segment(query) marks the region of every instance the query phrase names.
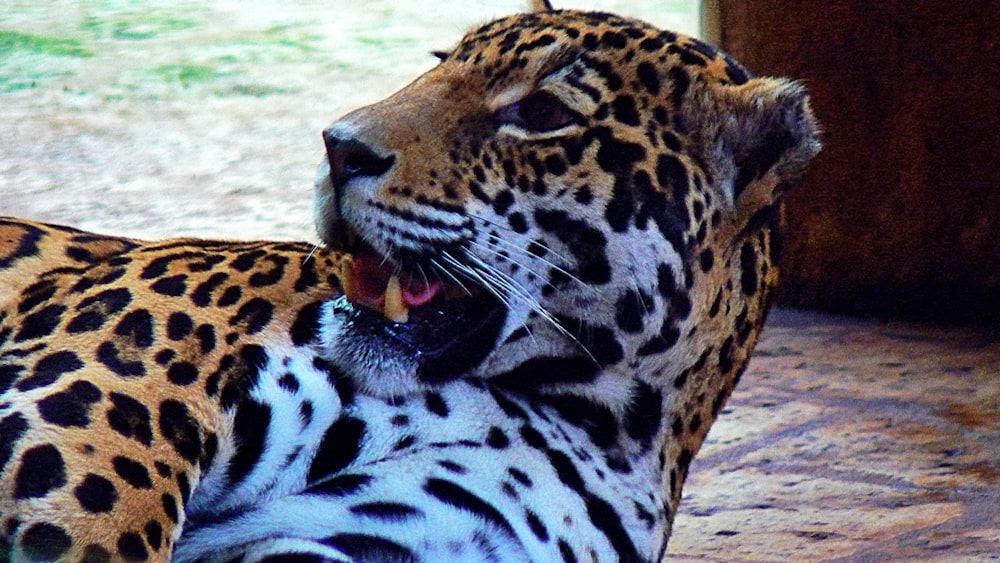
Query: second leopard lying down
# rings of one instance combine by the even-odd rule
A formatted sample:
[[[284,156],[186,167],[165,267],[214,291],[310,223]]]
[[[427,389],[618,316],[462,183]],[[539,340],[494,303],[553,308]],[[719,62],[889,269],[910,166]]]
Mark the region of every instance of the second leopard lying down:
[[[471,32],[432,70],[394,96],[342,118],[323,133],[328,151],[317,185],[317,227],[329,247],[307,260],[308,246],[186,241],[141,243],[14,221],[0,228],[0,404],[1,532],[17,558],[94,557],[230,560],[482,561],[647,561],[662,558],[689,464],[746,365],[769,305],[777,274],[782,189],[795,182],[819,148],[816,123],[798,83],[756,77],[707,44],[611,14],[540,10],[497,20]],[[53,403],[71,405],[72,417],[51,417]],[[24,476],[42,466],[45,480]]]

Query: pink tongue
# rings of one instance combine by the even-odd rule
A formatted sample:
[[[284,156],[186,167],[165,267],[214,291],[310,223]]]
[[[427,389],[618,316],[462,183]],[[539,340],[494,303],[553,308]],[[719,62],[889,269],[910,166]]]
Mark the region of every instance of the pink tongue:
[[[395,266],[375,254],[363,253],[355,256],[353,262],[355,275],[358,282],[358,300],[370,306],[379,307],[384,305],[385,293],[390,278],[395,270]],[[442,290],[442,283],[438,281],[430,281],[422,279],[416,279],[404,272],[400,272],[399,277],[403,302],[409,307],[418,307],[425,304],[435,297]]]

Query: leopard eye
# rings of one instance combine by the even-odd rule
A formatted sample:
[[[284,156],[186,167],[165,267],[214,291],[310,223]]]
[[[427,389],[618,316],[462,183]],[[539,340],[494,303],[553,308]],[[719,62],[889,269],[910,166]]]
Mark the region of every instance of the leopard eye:
[[[504,107],[496,112],[494,119],[497,126],[512,125],[528,131],[543,133],[557,130],[579,122],[579,116],[565,105],[557,96],[545,91],[538,91],[514,103]]]

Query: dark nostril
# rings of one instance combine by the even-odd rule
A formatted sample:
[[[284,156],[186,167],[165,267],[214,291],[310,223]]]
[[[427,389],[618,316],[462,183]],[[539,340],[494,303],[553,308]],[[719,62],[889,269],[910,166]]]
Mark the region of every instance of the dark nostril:
[[[380,156],[364,143],[352,138],[339,138],[330,130],[324,130],[323,136],[331,171],[330,176],[336,186],[342,185],[351,179],[357,177],[375,177],[380,176],[389,170],[395,162],[395,156],[391,155],[384,157]]]

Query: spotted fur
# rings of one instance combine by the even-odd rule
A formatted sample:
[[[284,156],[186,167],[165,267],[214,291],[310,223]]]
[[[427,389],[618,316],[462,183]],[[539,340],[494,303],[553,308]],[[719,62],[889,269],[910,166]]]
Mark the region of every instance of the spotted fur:
[[[107,555],[163,557],[174,547],[175,560],[250,561],[652,561],[662,559],[690,462],[742,373],[765,317],[778,275],[782,190],[795,183],[820,146],[804,89],[794,81],[753,77],[719,50],[696,40],[611,14],[553,10],[539,0],[535,12],[496,20],[469,33],[435,68],[386,100],[347,115],[323,132],[328,154],[317,180],[317,226],[328,247],[307,261],[308,248],[295,244],[137,243],[13,221],[0,249],[0,381],[6,387],[0,407],[2,530],[15,553],[82,555],[94,545]],[[407,324],[395,323],[339,295],[340,252],[375,255],[412,278],[438,279],[470,294],[416,310]],[[60,424],[45,419],[43,402],[73,405]],[[24,480],[20,467],[60,467],[65,469]],[[130,295],[126,306],[102,296],[110,290]],[[198,331],[212,329],[214,347],[206,352]],[[150,416],[125,415],[115,397]],[[186,512],[171,519],[165,494]],[[79,336],[69,328],[75,323],[94,329]]]
[[[225,243],[184,239],[154,243],[94,235],[73,229],[0,218],[0,539],[0,559],[22,560],[167,560],[186,520],[210,505],[212,511],[236,509],[249,499],[264,499],[305,482],[311,455],[338,411],[341,400],[334,388],[336,373],[310,350],[322,304],[339,294],[339,282],[333,274],[341,256],[300,243]]]

